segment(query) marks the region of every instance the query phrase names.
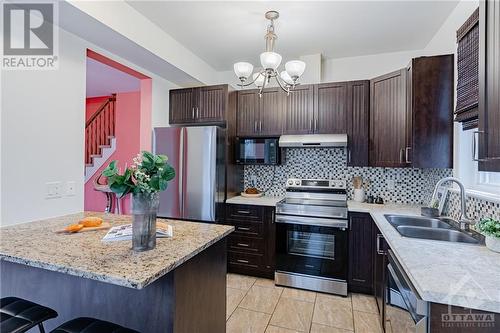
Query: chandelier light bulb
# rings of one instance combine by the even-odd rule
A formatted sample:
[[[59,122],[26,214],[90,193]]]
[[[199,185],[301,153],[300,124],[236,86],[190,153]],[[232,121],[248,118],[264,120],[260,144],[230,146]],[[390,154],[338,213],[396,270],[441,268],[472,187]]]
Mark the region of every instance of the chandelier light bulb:
[[[260,54],[260,59],[262,67],[266,70],[273,69],[271,70],[276,70],[279,66],[281,63],[282,58],[280,54],[273,52],[264,52]]]
[[[249,78],[253,71],[253,66],[251,63],[245,62],[238,62],[234,64],[233,68],[236,75],[242,82]]]
[[[293,61],[288,61],[285,65],[285,67],[286,71],[293,81],[295,81],[304,73],[306,65],[305,62],[298,60],[291,60]]]
[[[282,71],[280,74],[280,76],[286,84],[290,85],[294,85],[294,81],[293,80],[290,76],[286,71]]]

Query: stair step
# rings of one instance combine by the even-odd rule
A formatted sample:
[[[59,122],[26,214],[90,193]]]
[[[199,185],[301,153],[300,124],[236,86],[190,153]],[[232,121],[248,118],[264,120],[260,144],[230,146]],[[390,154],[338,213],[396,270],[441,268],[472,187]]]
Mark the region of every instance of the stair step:
[[[91,158],[100,158],[103,156],[100,154],[93,154],[89,156],[91,156]]]
[[[93,163],[88,163],[84,165],[86,166],[84,167],[93,167]]]
[[[103,149],[104,148],[111,148],[111,145],[100,145],[99,148]]]

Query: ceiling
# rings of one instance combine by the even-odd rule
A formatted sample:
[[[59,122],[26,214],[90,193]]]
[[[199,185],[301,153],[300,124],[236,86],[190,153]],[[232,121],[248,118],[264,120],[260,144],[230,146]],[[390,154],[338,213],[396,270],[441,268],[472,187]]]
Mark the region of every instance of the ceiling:
[[[140,80],[135,77],[93,59],[87,57],[86,82],[86,97],[108,96],[114,93],[119,93],[136,91],[140,91]]]
[[[130,5],[205,61],[218,71],[232,70],[233,63],[239,61],[249,61],[257,66],[259,62],[259,54],[265,50],[264,36],[267,24],[264,14],[267,10],[279,10],[280,16],[275,25],[278,37],[276,51],[282,54],[284,61],[304,55],[320,53],[327,58],[338,58],[410,50],[418,50],[424,48],[456,6],[458,1],[296,1],[292,2],[276,1],[254,1],[250,2],[236,1],[221,2],[209,1],[127,1]]]

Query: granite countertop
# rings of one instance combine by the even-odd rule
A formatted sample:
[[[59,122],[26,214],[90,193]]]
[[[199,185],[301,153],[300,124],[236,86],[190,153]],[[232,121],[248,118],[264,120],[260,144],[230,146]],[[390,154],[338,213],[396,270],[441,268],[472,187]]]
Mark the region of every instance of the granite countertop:
[[[349,211],[370,213],[381,232],[419,294],[426,301],[447,304],[500,313],[500,254],[488,250],[485,246],[410,238],[402,237],[385,219],[384,214],[420,215],[419,206],[401,205],[379,205],[349,202]]]
[[[231,204],[257,205],[260,206],[277,206],[275,205],[285,197],[279,196],[264,196],[257,198],[251,198],[240,196],[236,196],[234,197],[226,200],[226,203]]]
[[[70,224],[75,223],[85,216],[99,216],[114,226],[124,224],[131,223],[131,216],[86,212],[0,228],[0,258],[4,260],[100,281],[131,288],[140,289],[145,287],[190,259],[233,231],[235,227],[223,225],[159,219],[173,226],[173,238],[158,238],[156,248],[145,252],[133,252],[131,248],[131,241],[101,242],[107,230],[95,231],[71,234],[57,234],[53,231],[61,229]]]

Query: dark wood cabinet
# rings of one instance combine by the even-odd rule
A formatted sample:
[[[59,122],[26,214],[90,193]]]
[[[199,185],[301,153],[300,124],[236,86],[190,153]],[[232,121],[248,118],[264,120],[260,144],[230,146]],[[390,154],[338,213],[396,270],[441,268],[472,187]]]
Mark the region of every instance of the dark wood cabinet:
[[[496,172],[500,171],[500,64],[500,2],[492,0],[487,0],[480,3],[480,17],[479,22],[480,26],[479,59],[479,131],[474,133],[475,137],[474,140],[478,140],[479,144],[478,154],[480,171],[491,171]]]
[[[453,162],[453,133],[454,59],[453,55],[442,55],[438,56],[414,58],[407,68],[390,73],[371,80],[370,93],[370,165],[378,167],[450,168]]]
[[[348,141],[347,156],[347,162],[348,166],[364,167],[369,166],[369,129],[370,95],[370,81],[366,80],[362,81],[353,81],[348,83],[348,103],[347,126]]]
[[[373,264],[374,270],[374,289],[373,295],[375,296],[377,305],[379,310],[380,323],[384,323],[380,325],[385,325],[385,303],[386,301],[385,292],[387,281],[386,271],[387,263],[387,254],[388,247],[384,239],[382,234],[376,225],[373,226],[374,252],[375,252]]]
[[[373,235],[374,223],[369,214],[361,213],[349,213],[349,237],[348,241],[349,245],[349,260],[348,283],[349,291],[368,294],[373,294],[374,278],[375,243]]]
[[[244,90],[238,92],[237,111],[237,136],[252,136],[256,134],[257,130],[256,126],[256,122],[258,118],[259,106],[259,96],[257,88],[252,90]]]
[[[227,85],[217,85],[213,86],[207,86],[194,88],[180,89],[176,89],[170,90],[169,116],[170,124],[173,125],[209,124],[225,124],[229,115],[227,114],[233,110],[229,110],[230,94],[233,90]]]
[[[406,69],[403,69],[372,79],[370,85],[370,166],[381,167],[403,167],[407,165],[404,159],[404,147],[406,147],[406,83]]]
[[[409,166],[416,168],[453,168],[453,119],[454,97],[454,55],[441,55],[437,56],[413,58],[407,69],[406,145],[404,149],[404,162]]]
[[[176,124],[193,123],[195,118],[194,99],[194,89],[189,88],[187,89],[182,89],[170,90],[169,97],[169,124]]]
[[[315,102],[314,111],[313,132],[321,134],[345,134],[347,130],[348,94],[348,84],[345,82],[341,82],[337,83],[328,83],[315,85]]]
[[[283,100],[286,96],[280,88],[270,88],[264,90],[260,99],[259,100],[259,110],[258,117],[256,120],[257,136],[281,136],[283,129]]]
[[[284,101],[284,119],[283,134],[309,134],[313,132],[313,127],[314,115],[313,111],[314,107],[314,85],[298,85],[289,96],[285,96]]]
[[[228,236],[228,271],[235,273],[272,278],[274,277],[275,263],[275,235],[274,214],[274,207],[232,204],[226,204],[225,215],[225,223],[235,227],[235,231]]]
[[[238,136],[279,136],[282,134],[283,118],[283,95],[279,88],[264,89],[261,97],[259,97],[259,89],[245,90],[238,91],[237,124],[237,132]]]

